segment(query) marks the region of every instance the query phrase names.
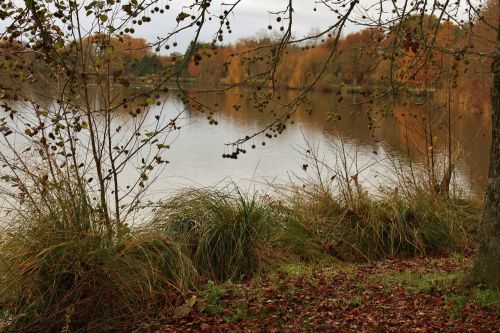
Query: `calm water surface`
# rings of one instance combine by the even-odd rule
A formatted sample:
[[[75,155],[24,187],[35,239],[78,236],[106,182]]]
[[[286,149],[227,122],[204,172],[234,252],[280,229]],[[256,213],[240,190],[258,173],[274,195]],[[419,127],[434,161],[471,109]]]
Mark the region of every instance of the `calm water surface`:
[[[411,154],[415,169],[425,170],[427,145],[425,141],[426,120],[420,119],[430,110],[418,99],[411,99],[395,107],[394,112],[383,115],[376,113],[366,105],[352,105],[362,101],[362,96],[348,95],[340,104],[335,93],[310,93],[309,102],[299,108],[292,118],[294,125],[288,123],[286,131],[271,140],[261,135],[242,146],[248,151],[236,160],[221,158],[222,153],[230,152],[224,145],[259,131],[273,119],[269,112],[259,112],[246,94],[241,92],[225,92],[202,97],[202,102],[215,108],[214,118],[218,121],[217,127],[208,123],[207,114],[187,109],[182,117],[181,130],[169,138],[172,147],[165,156],[170,162],[150,189],[154,197],[188,186],[212,186],[230,180],[240,185],[263,187],[268,183],[283,183],[295,178],[313,175],[312,167],[303,171],[303,164],[311,164],[304,156],[306,140],[319,149],[319,156],[330,166],[334,168],[339,157],[339,148],[342,140],[346,148],[351,175],[359,171],[362,184],[368,189],[374,189],[380,186],[393,186],[390,180],[394,179],[391,161]],[[487,171],[490,137],[489,116],[482,113],[477,113],[455,106],[451,116],[454,149],[460,153],[455,180],[464,191],[479,195],[484,188]],[[442,108],[429,114],[433,122],[433,137],[436,142],[433,148],[437,151],[436,164],[443,160],[446,127],[439,130],[445,120],[446,112]],[[163,106],[172,117],[184,109],[184,104],[172,92]],[[341,119],[337,121],[327,121],[328,113],[340,107],[337,112]],[[375,122],[375,130],[370,132],[367,111]],[[292,99],[293,92],[284,92],[282,99]],[[234,104],[242,106],[235,111]],[[256,149],[250,148],[255,143]]]
[[[155,116],[161,115],[162,124],[179,115],[180,130],[169,133],[165,142],[172,146],[162,154],[169,162],[151,183],[146,199],[155,201],[186,187],[215,186],[232,181],[245,189],[269,190],[269,184],[283,184],[292,181],[300,183],[300,178],[315,178],[316,174],[311,161],[306,159],[307,142],[317,150],[319,158],[332,169],[337,168],[344,148],[350,176],[359,174],[358,179],[365,189],[373,191],[381,186],[395,188],[395,163],[404,168],[409,168],[407,156],[411,155],[412,167],[417,173],[425,170],[429,162],[426,152],[434,150],[438,173],[444,169],[440,166],[445,159],[447,109],[438,101],[434,101],[431,107],[418,97],[396,102],[389,100],[379,105],[370,105],[365,97],[358,95],[344,95],[342,102],[336,93],[312,92],[287,123],[287,129],[275,138],[269,139],[262,135],[248,141],[241,147],[247,150],[247,154],[240,154],[238,159],[223,159],[222,154],[231,152],[225,144],[230,143],[261,130],[274,119],[271,110],[279,111],[278,105],[272,104],[263,112],[256,108],[249,91],[230,91],[199,96],[199,101],[212,108],[218,126],[211,125],[207,119],[207,113],[202,113],[186,106],[177,96],[175,89],[163,97],[161,106],[154,106],[144,117],[146,125],[156,124]],[[481,195],[486,181],[491,131],[489,114],[476,112],[465,105],[453,105],[451,112],[453,156],[461,156],[457,164],[454,180],[461,190],[474,195]],[[129,137],[136,121],[127,112],[135,107],[131,106],[125,110],[118,112],[113,120],[117,127],[123,127],[114,145]],[[136,167],[142,163],[139,155],[124,171],[119,182],[121,192],[125,193],[127,186],[134,184],[140,173]],[[291,100],[296,93],[289,91],[280,93],[280,104]],[[117,91],[118,100],[139,90],[132,91]],[[88,154],[79,158],[90,167],[94,167]],[[332,111],[338,120],[327,120]],[[88,149],[84,139],[81,144],[85,153]],[[18,143],[17,152],[25,148]],[[433,138],[434,145],[429,144],[429,137]],[[95,108],[99,109],[97,98]],[[304,164],[310,165],[305,171]],[[429,127],[429,118],[433,126]]]

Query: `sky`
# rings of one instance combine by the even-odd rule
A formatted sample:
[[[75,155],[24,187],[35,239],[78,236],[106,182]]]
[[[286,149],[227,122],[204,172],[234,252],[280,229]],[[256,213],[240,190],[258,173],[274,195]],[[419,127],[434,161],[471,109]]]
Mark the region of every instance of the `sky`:
[[[264,33],[279,33],[280,24],[288,24],[284,19],[279,24],[276,20],[277,16],[270,13],[285,10],[289,0],[241,0],[234,11],[230,16],[232,34],[224,34],[224,44],[233,43],[242,38],[255,36]],[[323,30],[336,23],[337,15],[318,0],[294,0],[293,37],[298,38],[305,37],[315,30]],[[163,14],[150,14],[148,9],[147,15],[152,17],[151,22],[133,26],[135,30],[134,37],[141,37],[153,43],[159,37],[164,37],[176,27],[176,17],[182,10],[190,15],[198,15],[197,10],[184,7],[198,0],[157,0],[155,6],[162,8],[169,4],[170,8]],[[210,11],[214,18],[205,25],[200,36],[200,41],[209,42],[213,40],[215,34],[219,28],[219,21],[218,16],[232,3],[239,0],[212,0]],[[170,48],[168,52],[163,48],[161,53],[177,52],[184,53],[194,36],[194,28],[178,34],[169,41]],[[370,7],[370,4],[378,4],[379,0],[361,0],[359,7],[369,8],[370,14],[376,15],[378,6]],[[343,30],[344,35],[363,28],[352,23],[347,23]],[[385,1],[386,6],[400,5],[404,3],[409,3],[404,0]],[[82,19],[83,25],[90,26],[91,22],[89,18]],[[7,22],[0,21],[0,32],[4,30]],[[77,0],[79,4],[87,4],[92,0]],[[13,0],[17,4],[24,7],[24,2],[20,0]],[[362,17],[360,11],[352,13],[357,17]],[[121,0],[121,4],[128,4],[130,0]],[[268,25],[272,25],[273,29],[268,31]],[[155,0],[137,0],[148,2]],[[476,3],[481,0],[474,0],[471,2]],[[190,22],[189,18],[182,23]],[[343,11],[347,9],[338,7]],[[329,0],[324,2],[334,3]],[[173,47],[174,42],[178,45]],[[390,14],[390,10],[385,10]]]
[[[288,23],[283,19],[280,24],[276,20],[277,15],[270,14],[285,10],[290,0],[241,0],[230,17],[232,34],[225,34],[224,44],[233,43],[241,38],[254,36],[260,33],[279,33],[279,26]],[[307,36],[313,31],[324,30],[337,22],[337,14],[333,13],[331,8],[339,9],[342,14],[349,7],[341,7],[333,3],[344,3],[349,4],[350,0],[294,0],[293,38],[301,38]],[[158,0],[157,5],[161,8],[168,4],[172,8],[164,14],[153,15],[151,23],[146,24],[139,27],[135,26],[135,36],[143,37],[150,41],[154,41],[159,36],[163,36],[174,28],[176,23],[175,17],[181,10],[191,15],[196,15],[198,11],[182,7],[197,0]],[[360,20],[363,15],[373,18],[378,18],[380,0],[361,0],[350,17]],[[477,5],[483,0],[459,0],[450,2],[449,9],[454,8],[454,4],[459,4],[457,11],[453,10],[449,14],[468,20],[468,16],[464,9],[468,7],[468,2]],[[397,5],[399,12],[405,4],[411,6],[414,2],[410,0],[392,0],[382,2],[384,7],[384,19],[395,17],[391,10]],[[219,19],[215,18],[204,26],[200,40],[208,42],[212,41],[216,32],[219,28]],[[238,0],[213,0],[210,8],[211,14],[218,16],[231,4]],[[174,51],[183,53],[186,49],[194,35],[192,30],[178,36],[175,41],[179,45]],[[360,30],[365,26],[347,22],[342,31],[343,35]],[[429,8],[435,3],[431,0],[428,4]],[[328,3],[330,8],[321,3],[322,2]],[[273,27],[272,31],[267,29],[269,25]],[[439,10],[434,13],[439,16]],[[361,12],[364,8],[367,12]]]
[[[232,34],[225,34],[224,43],[232,43],[241,38],[254,36],[258,33],[279,32],[280,23],[276,22],[276,16],[269,13],[280,11],[286,8],[288,0],[243,0],[237,6],[230,18]],[[307,36],[314,29],[324,29],[333,24],[331,11],[319,6],[315,10],[315,0],[295,0],[294,5],[294,16],[293,31],[296,38]],[[182,4],[190,1],[177,0],[165,1],[159,0],[160,5],[170,4],[171,8],[168,14],[154,15],[151,22],[138,28],[135,26],[135,36],[143,37],[152,42],[164,33],[172,30],[176,25],[175,17],[181,10]],[[219,19],[214,19],[205,25],[200,40],[210,42],[219,28]],[[182,53],[187,47],[193,36],[193,30],[178,36],[175,41],[178,45],[177,51]],[[212,0],[211,13],[217,16],[226,8],[221,3],[230,3],[234,0]],[[184,9],[186,13],[196,15],[196,11]],[[269,25],[273,25],[273,30],[267,30]],[[356,28],[352,25],[351,31]],[[287,24],[283,20],[281,24]]]
[[[230,16],[232,34],[225,33],[224,44],[233,43],[242,38],[254,36],[258,33],[278,33],[280,25],[276,20],[277,15],[273,15],[269,13],[284,10],[288,4],[288,0],[242,0]],[[151,22],[140,26],[135,25],[134,37],[142,37],[153,43],[159,37],[163,37],[176,26],[176,17],[179,12],[183,11],[189,14],[196,15],[198,11],[182,7],[196,0],[158,0],[157,6],[164,9],[167,4],[171,8],[163,14],[148,14],[152,18]],[[294,12],[293,33],[294,37],[299,38],[306,36],[312,31],[326,28],[334,23],[332,12],[324,7],[316,4],[314,0],[294,0]],[[194,30],[192,29],[178,35],[172,42],[176,42],[178,46],[174,49],[171,44],[170,51],[184,52],[194,36]],[[203,28],[200,40],[210,42],[219,28],[219,20],[215,17],[212,21],[208,21]],[[219,16],[223,10],[228,8],[227,5],[237,0],[213,0],[210,9],[211,14]],[[5,30],[8,22],[0,21],[0,32]],[[20,6],[25,6],[22,0],[13,0]],[[346,27],[346,32],[356,29],[353,25]],[[87,3],[91,0],[77,0],[79,4]],[[83,18],[82,23],[89,25],[91,21]],[[128,4],[129,0],[122,0],[122,4]],[[269,25],[273,25],[273,30],[267,30]],[[280,24],[288,24],[283,20]],[[190,21],[188,18],[185,22]]]

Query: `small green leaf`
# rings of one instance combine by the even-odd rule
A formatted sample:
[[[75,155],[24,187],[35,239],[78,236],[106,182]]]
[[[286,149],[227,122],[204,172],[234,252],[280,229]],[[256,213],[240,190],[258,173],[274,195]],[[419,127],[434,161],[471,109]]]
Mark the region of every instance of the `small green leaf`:
[[[168,149],[171,147],[167,144],[157,144],[158,149]]]
[[[179,22],[182,21],[186,18],[190,16],[190,15],[184,12],[182,12],[178,14],[176,19],[178,23]]]
[[[56,49],[59,49],[63,47],[64,46],[64,42],[61,40],[57,40],[54,45],[55,50]]]

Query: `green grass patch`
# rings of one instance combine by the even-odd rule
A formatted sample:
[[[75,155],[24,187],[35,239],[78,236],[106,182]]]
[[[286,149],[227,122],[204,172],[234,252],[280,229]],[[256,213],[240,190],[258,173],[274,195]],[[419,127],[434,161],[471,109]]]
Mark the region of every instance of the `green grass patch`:
[[[482,308],[493,308],[500,312],[500,289],[479,287],[477,287],[458,289],[445,295],[446,301],[450,307],[450,311],[453,316],[458,316],[461,312],[463,308],[469,304],[474,304]]]
[[[248,306],[246,303],[239,303],[232,307],[232,308],[230,313],[224,316],[225,321],[231,323],[237,322],[240,321],[247,319],[255,314],[249,313]]]
[[[200,307],[203,312],[210,315],[222,315],[225,322],[232,323],[240,321],[253,317],[258,316],[263,313],[253,311],[248,308],[248,296],[243,290],[241,285],[234,284],[230,282],[226,282],[222,284],[217,284],[210,280],[202,290],[201,289],[200,296],[202,301]],[[262,290],[257,287],[248,290],[251,292],[253,297],[260,298]]]
[[[500,289],[496,288],[488,288],[481,286],[466,287],[460,283],[466,274],[460,271],[452,272],[423,272],[407,270],[402,272],[390,272],[378,275],[368,278],[368,283],[373,284],[382,284],[388,289],[399,287],[413,294],[423,293],[430,294],[438,292],[443,294],[450,308],[451,315],[458,315],[463,308],[469,304],[474,304],[483,308],[494,308],[500,311]]]
[[[204,312],[211,314],[217,314],[222,313],[225,309],[223,299],[225,291],[225,286],[222,284],[215,284],[213,281],[209,280],[205,288],[201,293],[202,298],[205,303],[205,307]]]
[[[405,290],[414,294],[422,292],[427,293],[437,290],[443,291],[448,289],[456,283],[461,278],[465,275],[461,272],[445,273],[447,272],[436,272],[422,273],[409,270],[406,270],[402,272],[395,272],[378,275],[368,278],[369,283],[381,283],[388,288],[393,288],[397,286]]]
[[[500,288],[484,288],[476,287],[471,290],[471,295],[474,300],[474,303],[482,307],[491,307],[495,308],[500,311]]]
[[[294,277],[306,276],[309,277],[312,275],[315,268],[311,265],[309,265],[302,263],[293,263],[289,264],[285,264],[280,266],[277,270],[277,272],[281,272],[286,274],[287,276]]]

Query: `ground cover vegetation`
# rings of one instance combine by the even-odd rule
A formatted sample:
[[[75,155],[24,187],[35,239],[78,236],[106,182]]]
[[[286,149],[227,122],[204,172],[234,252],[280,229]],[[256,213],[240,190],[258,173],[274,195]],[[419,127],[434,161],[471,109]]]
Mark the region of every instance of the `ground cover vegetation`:
[[[208,283],[200,293],[190,298],[191,302],[184,305],[184,312],[171,313],[137,328],[138,332],[154,331],[159,332],[174,332],[181,330],[196,332],[208,332],[215,329],[224,332],[280,331],[311,332],[319,331],[338,332],[377,331],[395,332],[408,331],[441,332],[477,331],[492,332],[498,330],[498,290],[475,288],[466,290],[456,285],[471,265],[471,254],[456,254],[449,257],[437,256],[420,256],[410,259],[392,259],[363,264],[349,265],[334,263],[315,265],[282,265],[270,274],[240,283],[231,281],[223,284]]]
[[[8,332],[50,331],[71,332],[85,331],[176,330],[180,329],[209,330],[216,324],[228,330],[257,328],[256,319],[264,319],[264,329],[344,330],[400,328],[498,330],[499,164],[498,142],[500,87],[496,2],[489,2],[484,9],[467,4],[468,22],[452,14],[463,7],[459,5],[419,2],[401,5],[380,2],[380,6],[394,14],[374,19],[359,2],[325,1],[320,3],[338,20],[326,30],[300,40],[292,37],[293,0],[272,17],[282,26],[280,38],[243,41],[234,46],[221,46],[238,2],[224,5],[219,16],[209,0],[191,2],[175,14],[176,28],[151,43],[132,37],[135,28],[170,10],[170,3],[161,7],[158,1],[5,1],[0,6],[0,18],[8,26],[2,33],[0,98],[4,116],[0,117],[3,215],[0,236],[0,330]],[[491,167],[484,205],[454,194],[450,185],[454,162],[452,136],[448,136],[446,156],[439,176],[436,169],[432,127],[426,133],[428,177],[415,180],[415,174],[401,169],[401,194],[384,191],[377,197],[369,196],[341,153],[341,168],[327,175],[296,186],[292,184],[269,195],[247,193],[233,184],[225,188],[188,190],[154,205],[154,213],[136,216],[146,190],[166,164],[172,136],[181,129],[177,122],[187,109],[208,113],[211,123],[217,125],[215,106],[202,104],[200,96],[206,87],[189,91],[180,78],[188,75],[214,77],[228,89],[246,84],[254,87],[252,98],[263,111],[270,111],[276,119],[259,131],[228,145],[232,151],[223,157],[238,158],[252,138],[263,136],[270,138],[282,133],[299,105],[307,102],[307,93],[313,89],[331,90],[342,98],[341,84],[363,94],[371,129],[376,125],[372,103],[404,92],[434,92],[449,100],[459,86],[490,86],[487,77],[477,75],[491,64],[493,70]],[[175,82],[186,107],[173,117],[167,114],[161,94],[169,94],[168,82]],[[175,37],[189,28],[195,37],[185,54],[161,58],[156,52],[176,46]],[[209,17],[221,22],[209,49],[199,41],[199,35]],[[134,85],[134,77],[144,77],[148,89],[125,96],[115,93],[114,88]],[[374,27],[343,38],[342,30],[348,19]],[[278,86],[300,89],[293,101],[282,104],[275,93]],[[213,57],[221,66],[204,66],[205,59]],[[449,282],[463,275],[463,289]],[[286,71],[284,64],[296,63],[297,72]],[[469,257],[474,244],[478,244],[473,264]],[[329,118],[340,120],[339,110],[333,109]],[[309,150],[316,167],[320,165],[314,151]],[[294,309],[304,315],[292,317]]]

